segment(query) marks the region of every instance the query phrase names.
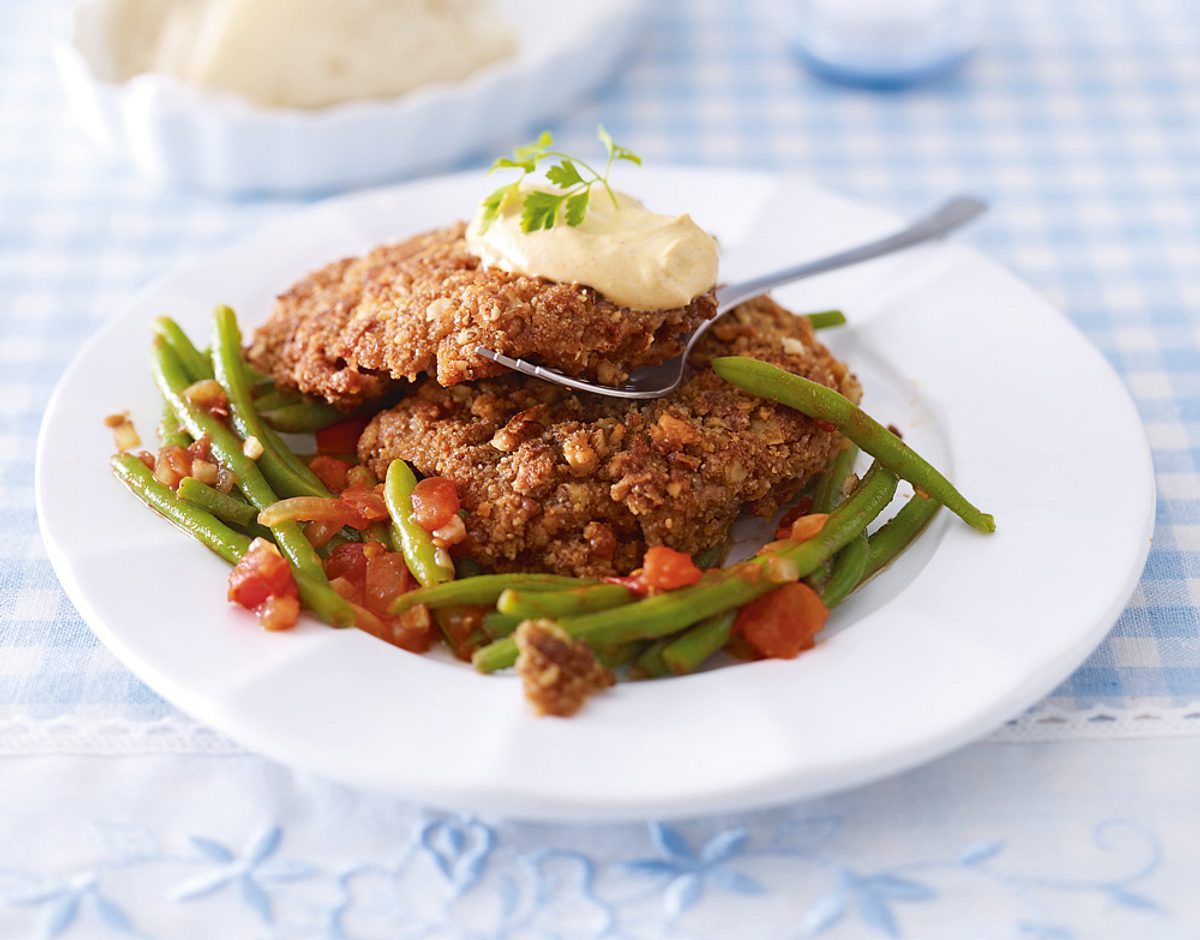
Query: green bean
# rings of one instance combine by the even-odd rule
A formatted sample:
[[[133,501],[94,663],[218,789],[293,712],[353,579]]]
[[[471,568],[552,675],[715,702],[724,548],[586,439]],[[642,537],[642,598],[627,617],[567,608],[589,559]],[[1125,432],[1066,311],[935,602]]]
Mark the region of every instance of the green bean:
[[[594,654],[601,665],[609,669],[615,669],[632,661],[641,653],[646,645],[640,642],[631,642],[615,647],[602,647],[596,650]]]
[[[844,325],[846,322],[846,318],[843,312],[839,310],[829,310],[806,314],[805,317],[809,322],[814,330]]]
[[[269,384],[254,397],[255,409],[277,429],[289,433],[306,433],[318,430],[351,416],[318,399],[292,391],[278,388],[274,383],[267,380]],[[254,377],[248,372],[252,383]]]
[[[744,357],[722,357],[713,360],[712,367],[720,376],[745,391],[783,403],[815,419],[833,424],[847,437],[897,475],[941,503],[978,531],[988,533],[995,531],[994,518],[975,507],[937,470],[893,433],[870,417],[838,392],[764,362]]]
[[[829,513],[844,500],[846,482],[851,475],[860,450],[853,442],[844,439],[840,448],[832,463],[818,478],[813,491],[811,513]]]
[[[153,472],[143,463],[131,454],[118,454],[111,458],[110,464],[116,477],[145,503],[169,521],[195,538],[230,564],[235,564],[247,551],[251,541],[249,536],[231,529],[207,511],[178,499],[171,489],[154,478]]]
[[[588,642],[590,646],[615,645],[638,639],[654,640],[673,634],[703,619],[736,608],[779,586],[782,579],[793,580],[807,575],[851,541],[889,504],[897,485],[896,475],[875,463],[852,495],[834,511],[819,533],[804,542],[775,542],[771,549],[730,568],[710,571],[694,586],[660,594],[629,605],[563,620],[560,625],[569,633]],[[509,637],[494,642],[474,655],[473,662],[479,671],[490,672],[511,666],[516,658],[516,646]],[[791,568],[784,576],[779,570]]]
[[[313,612],[318,618],[331,626],[342,628],[355,626],[357,619],[355,611],[346,600],[329,587],[327,580],[319,579],[293,569],[292,573],[298,589],[299,598],[302,605]]]
[[[474,577],[484,574],[485,570],[475,559],[465,555],[459,557],[455,562],[456,577],[460,579]]]
[[[398,614],[421,603],[432,609],[460,605],[494,605],[505,589],[528,591],[560,591],[571,588],[575,588],[599,582],[569,577],[545,574],[514,573],[506,574],[482,575],[414,590],[401,595],[393,605],[392,614]]]
[[[738,612],[730,610],[706,618],[671,640],[662,652],[663,660],[672,673],[679,675],[693,672],[728,643]]]
[[[481,648],[490,642],[490,638],[480,625],[471,631],[463,645],[465,650],[473,654],[474,650]],[[442,631],[444,638],[446,635],[445,629],[440,626],[440,619],[444,611],[436,611],[434,614],[435,622],[439,622],[439,627]],[[469,661],[469,656],[462,656],[464,660]]]
[[[728,535],[717,544],[696,553],[693,557],[693,562],[698,568],[705,569],[719,566],[729,549],[731,540]]]
[[[273,429],[286,433],[310,433],[320,430],[346,418],[345,414],[324,403],[304,401],[297,401],[272,408],[255,403],[262,418]]]
[[[256,439],[263,449],[257,462],[262,473],[277,494],[283,497],[305,496],[330,497],[330,492],[306,466],[300,473],[300,464],[289,462],[283,452],[288,450],[276,433],[264,425],[255,408],[242,358],[240,330],[233,310],[226,306],[218,306],[213,313],[213,361],[217,379],[228,396],[231,422],[240,437],[244,440]]]
[[[214,367],[209,349],[200,353],[177,323],[166,317],[162,317],[155,322],[155,330],[180,359],[190,383],[214,377]],[[280,460],[292,468],[293,479],[302,481],[303,490],[295,490],[295,486],[281,487],[284,496],[333,496],[320,481],[270,427],[262,427],[259,443],[275,455],[264,462],[264,469],[274,460]],[[256,386],[265,383],[274,386],[270,379],[243,360],[241,364],[249,385]],[[241,359],[240,336],[238,336],[236,358]],[[349,540],[354,540],[353,532],[343,532]],[[236,316],[232,322],[236,330]]]
[[[278,500],[255,462],[244,454],[241,441],[231,429],[204,409],[195,406],[184,393],[189,384],[178,357],[160,337],[156,337],[152,350],[151,363],[155,381],[161,393],[169,402],[190,434],[197,439],[207,434],[211,449],[218,461],[235,475],[238,487],[251,505],[262,511]],[[315,579],[320,583],[327,583],[319,558],[296,522],[283,522],[271,528],[280,549],[296,570]]]
[[[282,439],[278,432],[263,422],[261,429],[264,435],[264,440],[270,447],[277,457],[290,467],[295,474],[302,479],[307,480],[309,485],[325,496],[332,495],[316,475],[309,467]],[[352,459],[357,460],[356,454]]]
[[[170,489],[155,479],[148,467],[131,454],[115,455],[111,460],[112,471],[136,496],[162,516],[195,538],[230,564],[236,564],[248,550],[251,542],[250,537],[227,526],[209,512],[176,497]],[[292,570],[302,604],[325,622],[338,627],[352,626],[355,621],[354,611],[347,602],[319,580]]]
[[[325,404],[294,393],[278,390],[273,381],[259,372],[243,358],[243,367],[251,387],[254,409],[260,416],[266,426],[268,436],[286,461],[304,478],[311,474],[307,460],[300,457],[278,437],[277,431],[296,434],[313,432],[348,416]],[[326,420],[317,421],[313,416],[318,412],[312,409],[318,409],[322,415],[332,415]],[[305,411],[284,411],[294,405],[302,406]],[[352,461],[357,461],[357,455],[348,455]]]
[[[339,534],[344,542],[354,541],[373,542],[380,544],[390,550],[391,546],[389,528],[385,523],[378,522],[370,524],[367,529],[358,532],[350,527],[345,527]]]
[[[160,317],[154,321],[154,333],[161,337],[177,356],[190,384],[214,377],[214,369],[210,358],[196,348],[184,331],[175,321],[167,317]]]
[[[222,521],[243,527],[255,524],[257,519],[257,510],[245,502],[235,498],[201,482],[192,477],[184,477],[179,484],[177,492],[178,498],[193,504],[210,513]]]
[[[287,395],[272,384],[269,390],[254,396],[254,406],[260,413],[287,406],[295,403],[296,399]]]
[[[234,403],[229,387],[224,388],[232,404],[244,403],[245,407],[240,410],[236,408],[232,417],[235,427],[244,439],[252,434],[264,448],[263,468],[267,477],[283,496],[305,495],[327,497],[333,496],[310,468],[296,456],[273,428],[261,421],[253,396],[253,386],[264,377],[245,362],[241,352],[241,337],[235,313],[229,307],[219,307],[214,313],[214,334],[225,332],[224,341],[215,343],[219,355],[212,357],[221,379],[221,366],[225,365],[225,378],[238,386],[238,402]],[[243,427],[238,423],[243,417],[248,424],[253,422],[254,428]],[[272,477],[273,472],[279,472],[279,481]]]
[[[863,583],[892,561],[909,546],[931,520],[941,506],[935,499],[922,497],[916,494],[886,523],[869,538],[866,562],[858,584]]]
[[[813,493],[811,512],[828,514],[845,499],[846,482],[850,478],[860,450],[853,442],[843,438],[840,448],[832,463],[818,478]],[[819,591],[828,580],[832,572],[833,559],[828,559],[807,579],[809,584]]]
[[[347,530],[353,531],[348,526],[337,532],[326,542],[322,545],[316,548],[318,555],[325,559],[329,557],[335,548],[358,540],[350,538],[346,535]]]
[[[275,387],[274,380],[268,375],[259,371],[253,364],[247,361],[245,364],[245,370],[249,381],[256,397],[267,394],[274,391]]]
[[[495,603],[500,613],[519,616],[523,619],[557,619],[605,609],[629,603],[635,599],[633,593],[622,585],[604,583],[558,591],[527,591],[509,588],[503,591]]]
[[[664,651],[671,639],[665,638],[651,643],[641,651],[634,662],[631,673],[636,678],[643,678],[647,679],[663,677],[669,674],[670,670],[664,659]]]
[[[186,448],[192,443],[192,439],[181,426],[179,420],[170,404],[164,399],[161,418],[158,429],[160,447],[175,446]]]
[[[432,540],[431,534],[417,524],[413,517],[412,493],[417,483],[414,473],[403,460],[397,459],[391,462],[387,471],[384,486],[384,498],[391,520],[391,533],[393,548],[402,552],[412,575],[423,588],[454,580],[455,572],[447,557],[445,564],[438,559],[438,550]],[[406,604],[393,610],[394,614],[413,605]],[[454,604],[477,603],[459,600]],[[414,591],[400,597],[411,597]]]
[[[527,618],[501,613],[497,611],[490,611],[483,616],[482,629],[486,637],[492,640],[512,635],[520,624]],[[597,658],[605,667],[614,668],[629,662],[638,654],[644,644],[637,641],[615,647],[601,647],[594,652]]]
[[[867,559],[868,541],[865,529],[859,536],[845,547],[835,558],[829,578],[820,588],[818,592],[822,602],[827,609],[833,609],[848,597],[861,581]]]
[[[483,616],[482,627],[485,634],[492,639],[502,638],[511,635],[525,618],[501,613],[497,611],[490,611]]]

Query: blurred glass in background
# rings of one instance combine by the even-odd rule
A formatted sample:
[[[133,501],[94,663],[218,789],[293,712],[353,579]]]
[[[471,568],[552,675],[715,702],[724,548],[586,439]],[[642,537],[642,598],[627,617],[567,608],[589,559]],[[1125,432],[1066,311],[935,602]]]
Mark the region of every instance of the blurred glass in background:
[[[960,66],[972,53],[980,40],[980,0],[797,0],[792,28],[794,44],[805,62],[821,77],[874,88],[899,88],[940,77]]]

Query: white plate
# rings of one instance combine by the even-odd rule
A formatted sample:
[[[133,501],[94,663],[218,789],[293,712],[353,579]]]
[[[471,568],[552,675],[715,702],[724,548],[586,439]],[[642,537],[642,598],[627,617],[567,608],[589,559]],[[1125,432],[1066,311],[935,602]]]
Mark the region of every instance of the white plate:
[[[511,59],[487,66],[458,82],[433,84],[392,99],[354,101],[315,110],[262,108],[231,95],[202,92],[163,74],[144,74],[117,82],[109,34],[112,0],[77,0],[66,40],[55,49],[55,57],[74,116],[106,156],[129,163],[156,181],[194,186],[220,193],[328,191],[397,178],[451,163],[481,149],[505,150],[515,135],[530,134],[609,76],[636,34],[646,9],[635,0],[575,0],[566,8],[556,0],[496,0],[509,21],[518,25],[518,53]]]
[[[91,342],[61,380],[46,415],[38,447],[36,499],[48,552],[69,595],[96,633],[130,669],[170,701],[250,748],[345,781],[440,805],[540,817],[634,817],[679,815],[768,804],[857,784],[926,760],[987,732],[1048,692],[1075,668],[1117,618],[1136,582],[1148,551],[1154,504],[1151,463],[1137,414],[1115,373],[1062,316],[1016,278],[961,245],[934,245],[795,286],[780,296],[801,310],[842,305],[854,326],[827,336],[863,379],[866,407],[948,471],[966,495],[998,518],[998,533],[983,537],[943,512],[914,552],[834,613],[835,629],[799,660],[744,664],[683,678],[618,685],[571,720],[535,719],[514,677],[481,677],[462,664],[400,652],[363,634],[307,622],[287,634],[266,634],[224,600],[225,565],[141,506],[106,471],[111,442],[103,415],[128,406],[143,432],[153,430],[159,404],[145,365],[150,319],[167,311],[201,337],[214,303],[234,304],[249,326],[266,315],[273,293],[330,259],[468,214],[485,185],[476,173],[339,198],[275,222],[240,244],[181,268],[138,297]],[[637,170],[627,183],[661,211],[687,207],[726,247],[728,275],[835,249],[884,232],[896,220],[804,184],[735,171]]]

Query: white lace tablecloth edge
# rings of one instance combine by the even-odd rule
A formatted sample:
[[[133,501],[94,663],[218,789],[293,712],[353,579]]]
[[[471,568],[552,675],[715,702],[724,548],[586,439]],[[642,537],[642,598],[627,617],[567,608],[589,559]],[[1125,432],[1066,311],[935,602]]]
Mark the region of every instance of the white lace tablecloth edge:
[[[0,709],[0,757],[64,754],[105,756],[158,754],[229,755],[248,753],[238,743],[180,713],[151,720],[138,720],[101,714],[41,717]],[[1179,705],[1137,700],[1119,706],[1099,705],[1084,709],[1063,706],[1050,699],[1010,721],[983,740],[1002,743],[1087,739],[1101,739],[1200,735],[1200,701]]]

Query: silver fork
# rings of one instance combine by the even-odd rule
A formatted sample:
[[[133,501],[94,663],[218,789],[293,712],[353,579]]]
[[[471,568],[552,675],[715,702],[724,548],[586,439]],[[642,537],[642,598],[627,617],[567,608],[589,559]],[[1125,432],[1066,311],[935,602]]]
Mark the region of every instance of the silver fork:
[[[632,372],[624,385],[617,387],[582,380],[519,358],[511,357],[477,346],[476,354],[519,372],[578,390],[625,399],[650,399],[662,397],[674,391],[682,380],[688,355],[697,342],[722,315],[745,301],[788,283],[876,258],[940,237],[968,223],[986,211],[987,205],[983,200],[968,196],[958,196],[950,199],[931,213],[892,235],[817,260],[806,262],[735,284],[723,286],[716,291],[717,312],[691,333],[681,354],[660,364],[638,368]]]

